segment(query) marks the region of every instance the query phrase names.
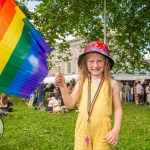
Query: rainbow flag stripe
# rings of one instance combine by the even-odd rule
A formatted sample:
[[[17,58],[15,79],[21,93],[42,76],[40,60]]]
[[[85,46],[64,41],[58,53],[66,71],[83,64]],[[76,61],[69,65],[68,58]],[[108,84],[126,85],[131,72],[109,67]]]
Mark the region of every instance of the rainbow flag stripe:
[[[47,76],[48,72],[48,68],[46,62],[47,56],[52,50],[51,48],[37,30],[36,30],[13,0],[0,0],[0,92],[6,93],[12,95],[19,96],[27,98],[43,79]]]

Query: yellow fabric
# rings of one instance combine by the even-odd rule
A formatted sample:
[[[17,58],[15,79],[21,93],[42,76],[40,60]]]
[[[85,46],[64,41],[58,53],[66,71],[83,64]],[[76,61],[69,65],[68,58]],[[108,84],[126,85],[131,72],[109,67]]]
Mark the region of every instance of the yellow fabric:
[[[14,17],[2,40],[0,42],[0,56],[4,56],[2,57],[1,58],[2,62],[1,60],[0,70],[0,74],[1,74],[5,67],[15,48],[21,36],[24,25],[24,22],[23,21],[18,19],[19,18],[23,19],[24,17],[25,19],[25,16],[17,6],[16,9],[17,12]],[[10,43],[12,44],[7,44]],[[14,36],[15,34],[15,38]]]
[[[75,134],[75,145],[74,150],[111,150],[111,146],[108,144],[107,143],[104,138],[107,133],[111,130],[111,122],[110,117],[112,113],[112,93],[109,89],[108,83],[105,80],[104,82],[100,92],[96,101],[90,118],[90,122],[88,126],[87,128],[87,121],[88,116],[87,112],[88,104],[88,79],[86,79],[84,83],[83,88],[81,99],[79,105],[79,113],[76,125]],[[91,93],[92,99],[94,95],[98,86],[98,83],[93,85],[92,86],[91,90],[92,89]],[[88,135],[90,139],[90,141],[89,146],[86,145],[85,138],[87,135],[87,129],[88,127]]]

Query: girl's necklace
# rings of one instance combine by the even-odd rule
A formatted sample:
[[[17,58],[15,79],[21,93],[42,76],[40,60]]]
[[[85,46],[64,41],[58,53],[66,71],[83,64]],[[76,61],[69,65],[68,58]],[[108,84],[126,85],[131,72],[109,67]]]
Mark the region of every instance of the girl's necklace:
[[[104,78],[102,75],[102,79],[100,81],[96,91],[92,100],[91,99],[91,83],[92,79],[91,81],[91,75],[88,79],[88,111],[87,109],[88,115],[87,124],[87,128],[86,132],[87,130],[87,135],[85,139],[85,141],[88,147],[89,143],[88,130],[88,126],[90,122],[90,117],[92,113],[94,106],[95,103],[99,94],[101,89],[104,82]]]

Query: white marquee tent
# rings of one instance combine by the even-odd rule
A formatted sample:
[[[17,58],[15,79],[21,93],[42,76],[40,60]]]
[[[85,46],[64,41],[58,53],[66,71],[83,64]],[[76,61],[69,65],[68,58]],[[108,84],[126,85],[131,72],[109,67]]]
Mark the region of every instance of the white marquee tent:
[[[114,74],[113,77],[117,80],[143,80],[150,79],[150,75],[142,74],[137,75],[131,74],[125,74],[121,73],[123,74]]]
[[[139,74],[141,75],[127,74],[120,73],[122,74],[117,74],[111,75],[115,78],[113,79],[120,80],[139,80],[143,81],[147,79],[149,79],[150,81],[150,75],[145,75],[147,74],[143,75]],[[75,78],[76,82],[79,78],[81,76],[78,74],[74,75],[66,75],[65,78],[66,82],[70,82],[71,79]],[[54,83],[55,81],[55,77],[54,76],[52,77],[46,77],[44,80],[45,83]]]

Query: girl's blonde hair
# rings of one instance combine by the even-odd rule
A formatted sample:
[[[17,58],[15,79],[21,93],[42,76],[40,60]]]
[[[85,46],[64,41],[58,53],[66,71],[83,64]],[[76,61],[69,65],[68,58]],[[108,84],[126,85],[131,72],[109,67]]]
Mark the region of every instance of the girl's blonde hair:
[[[87,67],[87,55],[84,57],[83,57],[81,62],[79,66],[79,71],[80,69],[81,75],[79,81],[80,86],[78,87],[82,88],[78,91],[81,91],[80,96],[82,94],[83,84],[86,78],[89,77],[90,74]],[[104,57],[105,59],[104,75],[104,78],[107,83],[108,81],[108,84],[110,88],[111,91],[110,80],[111,76],[110,75],[110,63],[108,58]]]

